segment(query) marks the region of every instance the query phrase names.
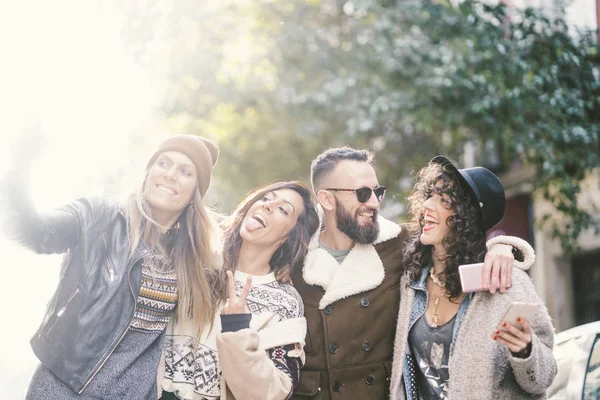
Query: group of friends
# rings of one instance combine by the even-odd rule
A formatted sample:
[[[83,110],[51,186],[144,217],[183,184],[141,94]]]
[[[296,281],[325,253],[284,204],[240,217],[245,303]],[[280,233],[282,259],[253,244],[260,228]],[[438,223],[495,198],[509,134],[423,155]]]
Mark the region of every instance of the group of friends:
[[[505,194],[499,179],[484,167],[459,169],[445,156],[436,156],[418,174],[408,201],[409,224],[398,225],[378,214],[387,189],[377,180],[372,152],[346,146],[324,150],[311,163],[310,187],[297,180],[273,183],[249,192],[230,216],[216,214],[203,202],[219,152],[217,144],[201,136],[177,135],[166,138],[147,162],[143,183],[121,204],[98,198],[82,198],[48,213],[37,212],[28,193],[29,172],[36,156],[24,139],[15,149],[12,167],[0,183],[8,236],[38,253],[64,253],[59,283],[31,345],[40,362],[31,380],[26,399],[375,399],[543,399],[558,370],[552,353],[554,329],[546,309],[526,272],[535,259],[532,247],[517,237],[499,236],[486,241],[486,233],[504,217]],[[482,291],[465,293],[461,287],[458,265],[482,262]],[[535,303],[538,310],[532,318],[519,317],[516,323],[501,320],[513,302]]]

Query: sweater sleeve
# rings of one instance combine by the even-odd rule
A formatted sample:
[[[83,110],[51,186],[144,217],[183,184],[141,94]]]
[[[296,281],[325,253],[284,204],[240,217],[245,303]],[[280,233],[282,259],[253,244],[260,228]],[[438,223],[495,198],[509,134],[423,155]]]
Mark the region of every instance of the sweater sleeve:
[[[531,346],[531,354],[526,358],[520,358],[513,356],[511,352],[505,348],[515,378],[520,387],[527,392],[533,394],[542,394],[552,383],[557,373],[557,364],[553,354],[554,336],[554,329],[546,308],[535,294],[535,289],[528,276],[520,277],[526,273],[521,272],[515,275],[518,280],[516,284],[524,289],[520,292],[526,295],[519,301],[534,302],[539,302],[539,310],[530,322],[533,332]]]
[[[524,359],[519,358],[509,355],[509,359],[512,366],[514,375],[517,382],[522,389],[531,394],[542,394],[552,383],[557,372],[557,368],[555,360],[553,356],[552,348],[548,347],[544,339],[533,333],[531,353],[528,358]]]
[[[247,313],[241,314],[221,314],[220,317],[221,320],[222,332],[234,332],[238,331],[242,329],[249,328],[252,315],[253,314]]]
[[[525,271],[529,270],[535,261],[535,254],[533,248],[524,240],[517,237],[501,235],[502,236],[497,236],[487,241],[486,246],[488,250],[495,244],[506,244],[511,246],[520,253],[520,257],[515,257],[514,266]]]
[[[275,399],[288,399],[292,393],[294,384],[298,381],[300,364],[298,360],[287,357],[286,346],[265,350],[260,349],[260,339],[258,333],[248,328],[233,332],[225,332],[217,336],[217,345],[218,355],[223,377],[225,382],[235,398],[252,400]]]
[[[292,383],[293,388],[297,385],[299,381],[300,369],[302,366],[300,359],[289,355],[291,352],[295,350],[295,345],[292,344],[270,349],[267,350],[271,359],[276,367],[281,371],[286,374]]]

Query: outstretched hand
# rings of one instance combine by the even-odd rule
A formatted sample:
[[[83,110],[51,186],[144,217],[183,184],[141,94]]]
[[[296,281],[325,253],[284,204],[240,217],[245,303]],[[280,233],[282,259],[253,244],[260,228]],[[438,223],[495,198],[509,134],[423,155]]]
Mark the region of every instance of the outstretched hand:
[[[252,276],[248,275],[246,282],[241,292],[239,297],[236,295],[234,279],[232,272],[228,270],[227,272],[228,288],[228,299],[225,304],[221,312],[223,314],[239,314],[250,313],[246,304],[246,299],[249,292],[252,280]]]
[[[42,154],[47,144],[46,138],[42,130],[42,123],[38,120],[33,120],[24,128],[13,144],[12,151],[12,155],[14,167],[18,169],[28,169],[34,161],[38,159]]]

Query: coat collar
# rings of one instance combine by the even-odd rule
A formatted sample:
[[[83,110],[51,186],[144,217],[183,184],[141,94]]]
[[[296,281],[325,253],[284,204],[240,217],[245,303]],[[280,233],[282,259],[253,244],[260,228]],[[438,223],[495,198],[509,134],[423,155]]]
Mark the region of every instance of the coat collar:
[[[413,289],[417,290],[426,291],[426,283],[432,266],[431,264],[423,268],[420,278],[416,281],[409,284]]]
[[[320,286],[326,291],[319,303],[319,310],[336,301],[347,297],[373,289],[380,285],[383,281],[385,274],[383,263],[374,246],[398,236],[402,228],[397,224],[378,215],[380,230],[377,240],[372,244],[355,244],[341,265],[324,249],[319,247],[320,232],[316,233],[311,239],[308,253],[306,257],[303,269],[303,279],[308,284]]]

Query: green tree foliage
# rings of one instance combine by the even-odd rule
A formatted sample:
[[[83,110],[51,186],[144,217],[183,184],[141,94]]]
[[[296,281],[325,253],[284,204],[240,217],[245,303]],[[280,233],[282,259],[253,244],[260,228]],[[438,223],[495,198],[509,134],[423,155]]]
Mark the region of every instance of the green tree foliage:
[[[598,233],[598,224],[588,212],[594,209],[588,204],[581,207],[577,200],[585,174],[600,165],[600,77],[598,49],[592,33],[570,32],[563,20],[551,20],[530,8],[510,20],[503,5],[492,7],[473,2],[465,2],[455,9],[446,4],[437,4],[428,6],[429,14],[454,16],[457,23],[438,24],[439,18],[428,18],[432,26],[422,25],[429,39],[426,48],[440,50],[428,53],[434,56],[433,63],[441,68],[427,78],[430,83],[424,86],[423,98],[429,108],[444,110],[440,121],[446,129],[451,129],[453,138],[460,140],[473,135],[482,140],[493,140],[501,151],[504,164],[519,157],[537,168],[535,186],[564,218],[554,218],[550,215],[543,216],[541,223],[549,223],[554,236],[559,238],[564,249],[570,252],[576,248],[576,239],[583,230],[593,228]]]
[[[423,166],[435,154],[443,153],[459,159],[467,141],[480,147],[478,162],[499,172],[516,160],[535,165],[538,174],[534,184],[568,221],[547,216],[540,223],[547,223],[566,250],[573,250],[577,237],[584,229],[593,228],[598,232],[598,224],[576,200],[585,174],[599,166],[600,78],[598,47],[591,32],[575,32],[560,19],[553,20],[532,9],[508,15],[505,5],[490,6],[476,1],[304,0],[222,1],[199,5],[193,1],[146,1],[141,14],[139,1],[123,5],[137,21],[127,27],[130,42],[141,60],[167,73],[167,88],[163,110],[170,131],[214,135],[223,151],[217,170],[219,199],[226,209],[232,207],[247,190],[277,179],[308,178],[310,160],[326,147],[347,144],[376,150],[379,179],[390,188],[387,203],[401,203],[410,185],[410,173]]]

